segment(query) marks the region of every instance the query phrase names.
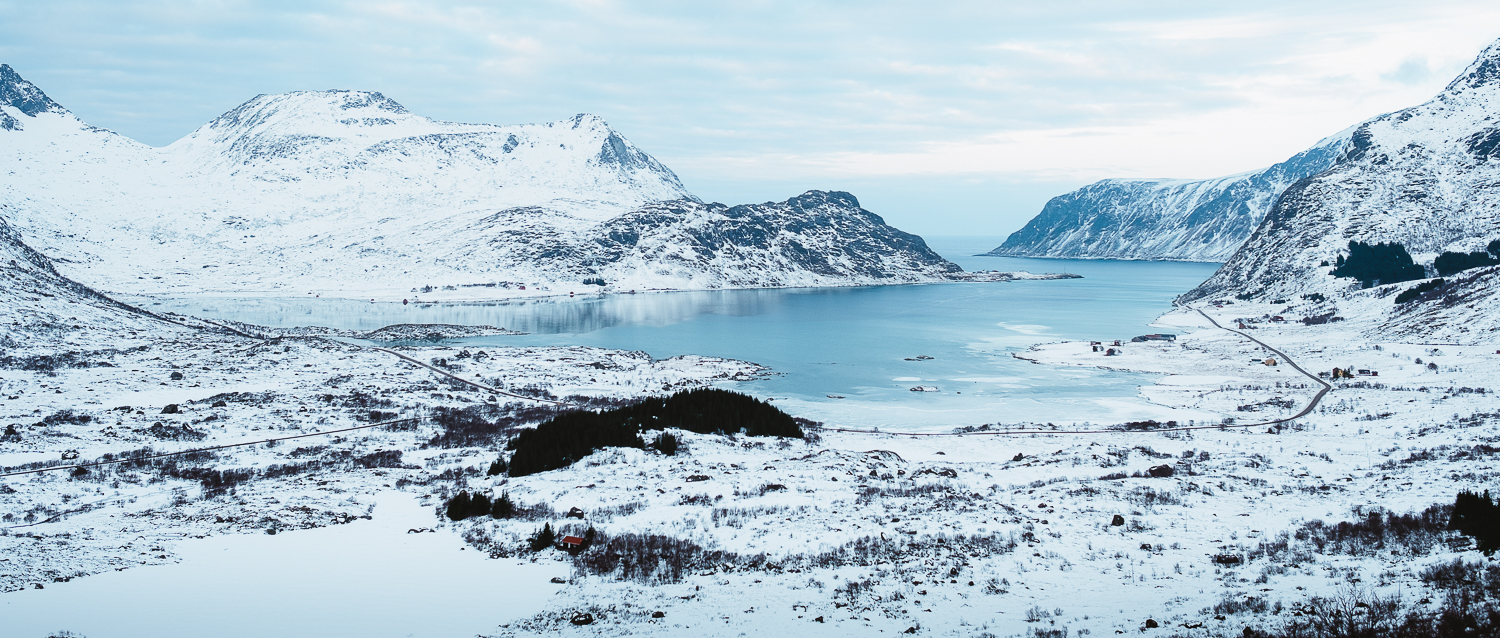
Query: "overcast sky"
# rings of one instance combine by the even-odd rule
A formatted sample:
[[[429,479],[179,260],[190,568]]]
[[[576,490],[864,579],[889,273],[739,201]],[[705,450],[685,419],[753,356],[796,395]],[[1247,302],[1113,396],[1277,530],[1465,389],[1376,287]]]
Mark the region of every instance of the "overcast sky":
[[[167,144],[257,94],[332,88],[378,90],[419,114],[443,120],[505,124],[559,120],[581,112],[598,114],[635,144],[668,164],[699,197],[731,204],[780,200],[812,188],[848,190],[896,226],[921,234],[1006,234],[1022,226],[1049,197],[1107,177],[1213,177],[1273,164],[1365,118],[1426,101],[1500,34],[1500,2],[1261,1],[1240,3],[1083,1],[1013,2],[579,2],[250,2],[0,1],[0,62],[6,62],[84,120],[156,146]]]

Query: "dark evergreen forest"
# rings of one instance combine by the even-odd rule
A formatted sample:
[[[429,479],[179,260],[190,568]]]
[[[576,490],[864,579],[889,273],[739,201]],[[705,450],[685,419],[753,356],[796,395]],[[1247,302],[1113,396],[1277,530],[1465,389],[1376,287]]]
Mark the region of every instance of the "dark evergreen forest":
[[[1332,274],[1337,277],[1346,277],[1358,279],[1364,288],[1381,285],[1426,278],[1425,269],[1415,263],[1403,245],[1395,242],[1389,243],[1366,244],[1358,241],[1350,241],[1348,245],[1349,253],[1348,257],[1338,256],[1336,267]]]
[[[522,430],[507,446],[513,453],[508,463],[509,476],[518,477],[566,467],[596,450],[606,447],[647,448],[642,431],[674,428],[696,433],[801,438],[805,435],[794,418],[763,401],[741,393],[711,388],[685,391],[663,398],[649,398],[628,406],[599,412],[573,411],[557,415],[533,429]],[[667,454],[675,453],[678,444],[674,437],[658,437],[656,444]]]

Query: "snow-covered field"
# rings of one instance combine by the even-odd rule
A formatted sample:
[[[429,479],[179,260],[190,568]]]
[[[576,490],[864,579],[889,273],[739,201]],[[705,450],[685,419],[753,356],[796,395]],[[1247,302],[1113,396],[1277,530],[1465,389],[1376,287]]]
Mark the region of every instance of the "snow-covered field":
[[[327,567],[298,578],[345,603],[363,595],[365,578],[343,568],[336,548],[355,542],[394,548],[413,531],[445,558],[401,563],[401,580],[414,590],[446,577],[465,559],[478,566],[453,579],[480,589],[481,572],[534,585],[488,613],[467,609],[448,625],[456,635],[751,635],[764,633],[1014,635],[1067,628],[1071,636],[1137,631],[1148,619],[1182,634],[1231,633],[1318,596],[1359,588],[1412,601],[1433,596],[1419,577],[1422,568],[1460,556],[1466,541],[1433,536],[1375,545],[1326,540],[1310,521],[1362,520],[1373,508],[1417,512],[1493,481],[1495,344],[1461,346],[1367,341],[1357,320],[1304,327],[1297,308],[1243,305],[1204,308],[1226,327],[1240,326],[1313,372],[1345,368],[1379,373],[1339,381],[1311,414],[1281,426],[1232,427],[1286,418],[1299,412],[1320,386],[1238,334],[1212,327],[1195,311],[1180,309],[1160,319],[1175,342],[1124,343],[1113,357],[1080,342],[1041,344],[1019,355],[1043,365],[1100,366],[1163,374],[1139,399],[1170,409],[1181,427],[1230,426],[1188,430],[1069,433],[1083,424],[1055,423],[1056,433],[1009,434],[1005,423],[958,437],[824,431],[808,441],[682,434],[685,448],[673,457],[647,450],[605,450],[565,469],[516,479],[485,474],[499,454],[495,437],[429,421],[225,449],[189,458],[1,478],[0,634],[37,636],[35,628],[89,630],[92,635],[149,635],[60,611],[110,589],[125,592],[191,578],[204,563],[235,569],[235,561],[206,558],[204,546],[329,554]],[[0,464],[56,463],[71,449],[84,461],[140,448],[168,451],[292,436],[470,408],[509,425],[535,420],[547,405],[485,392],[478,386],[602,406],[612,400],[749,378],[767,371],[744,362],[688,357],[653,362],[643,354],[585,348],[483,349],[484,354],[439,347],[399,349],[430,369],[373,349],[314,337],[265,340],[196,337],[98,356],[111,366],[1,372],[4,419],[18,428],[0,444]],[[544,523],[575,534],[594,526],[600,548],[651,545],[661,560],[634,573],[551,549],[531,554],[525,543]],[[441,503],[460,490],[508,493],[523,509],[516,518],[447,521]],[[238,609],[202,589],[182,588],[179,603]],[[337,626],[339,615],[301,609],[307,624]],[[401,499],[413,499],[426,509],[418,523]],[[1149,476],[1160,465],[1173,469],[1170,478]],[[570,622],[580,612],[593,616],[588,626]],[[274,580],[252,569],[247,582]]]

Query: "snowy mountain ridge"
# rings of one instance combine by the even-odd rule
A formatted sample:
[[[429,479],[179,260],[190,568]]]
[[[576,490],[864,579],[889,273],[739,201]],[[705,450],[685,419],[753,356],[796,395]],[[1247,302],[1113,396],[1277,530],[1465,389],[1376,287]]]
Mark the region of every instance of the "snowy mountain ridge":
[[[1106,179],[1049,200],[1040,213],[988,254],[998,256],[1106,259],[1151,259],[1193,261],[1222,261],[1244,242],[1279,196],[1292,183],[1330,167],[1353,129],[1349,128],[1280,163],[1261,170],[1205,180],[1171,179]]]
[[[777,204],[730,207],[704,204],[685,189],[675,174],[595,116],[583,114],[553,123],[510,126],[443,122],[416,115],[379,92],[334,90],[256,96],[166,147],[153,148],[81,121],[6,66],[0,74],[0,111],[17,123],[0,131],[0,216],[11,222],[67,275],[109,291],[151,294],[307,294],[402,298],[415,289],[479,286],[502,296],[583,289],[584,278],[636,289],[818,285],[937,281],[958,270],[911,236],[889,227],[850,196],[815,192]]]
[[[1500,234],[1500,144],[1500,43],[1494,42],[1442,92],[1426,103],[1372,119],[1360,125],[1343,146],[1332,168],[1290,187],[1243,246],[1211,278],[1179,300],[1185,302],[1238,295],[1258,299],[1293,299],[1316,293],[1376,318],[1393,334],[1469,342],[1500,330],[1500,300],[1493,294],[1493,267],[1476,269],[1448,279],[1449,288],[1427,300],[1395,305],[1388,297],[1413,286],[1416,282],[1383,285],[1361,290],[1359,281],[1333,276],[1331,264],[1348,253],[1349,242],[1399,243],[1433,276],[1432,260],[1443,252],[1473,252]],[[1384,300],[1371,307],[1369,299]]]

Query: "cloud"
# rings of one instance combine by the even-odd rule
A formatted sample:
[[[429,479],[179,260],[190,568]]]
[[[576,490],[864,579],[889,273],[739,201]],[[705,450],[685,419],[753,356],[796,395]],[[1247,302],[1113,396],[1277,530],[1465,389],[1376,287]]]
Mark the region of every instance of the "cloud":
[[[0,2],[0,57],[84,119],[155,145],[166,144],[254,95],[303,89],[346,88],[379,90],[418,113],[445,120],[511,123],[558,120],[582,111],[601,115],[631,140],[672,166],[692,189],[702,183],[729,194],[754,189],[741,183],[848,182],[880,177],[958,187],[956,178],[1079,183],[1115,176],[1204,177],[1268,166],[1361,119],[1426,100],[1499,33],[1500,6],[1473,1],[1301,3],[1281,0],[1245,5],[1179,2],[911,3],[878,0],[862,3],[754,1],[735,3],[548,1],[476,4],[436,1],[56,1],[45,3]],[[970,211],[955,214],[953,228],[969,227],[986,204],[977,193]]]

